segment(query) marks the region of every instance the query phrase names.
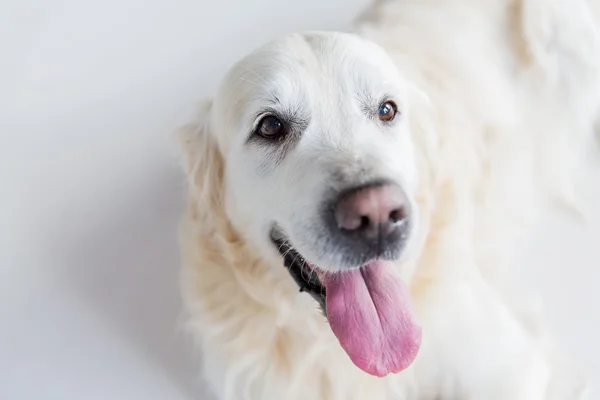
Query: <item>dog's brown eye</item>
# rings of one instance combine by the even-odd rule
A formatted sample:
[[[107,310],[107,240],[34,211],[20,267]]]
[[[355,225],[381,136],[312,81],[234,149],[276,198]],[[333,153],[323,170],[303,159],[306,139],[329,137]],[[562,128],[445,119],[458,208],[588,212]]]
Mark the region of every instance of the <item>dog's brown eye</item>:
[[[281,136],[285,133],[285,128],[282,122],[277,118],[273,116],[267,116],[261,120],[257,129],[256,133],[262,137],[268,139],[273,139],[277,138]]]
[[[378,112],[378,118],[382,121],[389,122],[387,121],[392,121],[395,117],[397,113],[397,109],[396,104],[390,101],[388,101],[380,105]]]

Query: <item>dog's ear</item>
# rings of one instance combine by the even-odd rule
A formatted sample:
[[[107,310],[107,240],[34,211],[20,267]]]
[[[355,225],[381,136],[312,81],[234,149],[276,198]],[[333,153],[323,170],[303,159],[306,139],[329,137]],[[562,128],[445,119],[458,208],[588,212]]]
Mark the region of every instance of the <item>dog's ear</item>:
[[[212,100],[206,100],[201,104],[196,116],[193,121],[183,126],[174,133],[180,148],[182,157],[182,165],[188,180],[188,206],[193,218],[200,221],[203,229],[211,230],[216,228],[208,220],[212,215],[216,217],[223,206],[223,180],[224,160],[216,141],[211,131],[211,116]]]

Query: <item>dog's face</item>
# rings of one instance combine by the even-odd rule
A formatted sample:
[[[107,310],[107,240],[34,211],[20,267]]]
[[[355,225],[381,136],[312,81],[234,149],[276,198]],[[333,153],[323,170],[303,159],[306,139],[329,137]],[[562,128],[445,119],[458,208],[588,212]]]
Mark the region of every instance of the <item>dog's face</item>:
[[[273,247],[273,241],[287,240],[303,258],[323,271],[334,272],[360,266],[374,258],[399,259],[411,232],[418,224],[413,195],[417,182],[413,145],[407,121],[409,111],[405,85],[394,65],[382,49],[355,36],[339,34],[292,35],[268,45],[239,62],[228,74],[214,102],[211,125],[224,154],[227,211],[234,225],[265,246]],[[368,218],[377,220],[377,213],[387,213],[392,226],[377,225],[378,221],[364,221]],[[371,233],[370,229],[391,231],[390,235]]]
[[[342,346],[358,366],[368,372],[380,376],[403,369],[413,361],[420,344],[420,329],[413,320],[409,292],[396,275],[398,266],[419,223],[417,206],[414,197],[418,182],[415,148],[408,123],[410,117],[408,87],[385,52],[374,44],[348,34],[313,33],[289,36],[267,45],[237,63],[227,75],[214,100],[199,144],[187,144],[188,149],[203,145],[204,156],[192,157],[190,165],[205,176],[203,191],[205,214],[215,213],[222,208],[230,225],[261,254],[275,256],[279,253],[296,283],[319,302]],[[218,158],[220,162],[217,197],[210,189],[217,173],[214,160]]]

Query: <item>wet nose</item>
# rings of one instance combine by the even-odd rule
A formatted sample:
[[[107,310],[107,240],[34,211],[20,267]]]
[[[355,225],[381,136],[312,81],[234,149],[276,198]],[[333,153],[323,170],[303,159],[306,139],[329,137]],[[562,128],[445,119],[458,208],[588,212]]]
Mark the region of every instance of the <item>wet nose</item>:
[[[335,220],[339,230],[357,235],[364,239],[372,240],[377,238],[383,239],[394,234],[403,225],[403,221],[407,218],[407,201],[403,191],[397,184],[379,184],[363,186],[342,194],[334,207]]]

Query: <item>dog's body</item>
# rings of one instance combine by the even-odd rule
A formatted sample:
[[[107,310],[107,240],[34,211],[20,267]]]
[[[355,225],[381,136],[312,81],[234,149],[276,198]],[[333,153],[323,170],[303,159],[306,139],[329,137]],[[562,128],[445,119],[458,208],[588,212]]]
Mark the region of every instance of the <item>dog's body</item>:
[[[316,33],[290,36],[270,44],[244,59],[230,72],[214,101],[201,110],[200,119],[180,131],[189,178],[189,205],[182,225],[184,298],[203,353],[204,375],[220,399],[302,400],[306,399],[443,400],[566,400],[583,398],[584,390],[570,366],[560,363],[537,306],[515,284],[513,250],[527,233],[543,197],[560,199],[566,205],[573,199],[570,184],[580,149],[592,140],[600,103],[600,42],[592,1],[508,0],[391,0],[374,3],[355,24],[355,33],[383,47],[387,55],[376,46],[353,35]],[[401,257],[389,256],[397,272],[410,289],[415,318],[422,330],[419,354],[409,367],[383,377],[371,376],[354,365],[314,300],[298,290],[269,237],[272,222],[282,229],[304,257],[328,273],[342,271],[338,247],[331,247],[314,210],[327,190],[364,183],[382,176],[397,181],[412,206],[410,240]],[[253,126],[254,106],[262,107],[270,93],[299,116],[297,139],[275,146],[261,139],[245,138]],[[385,126],[362,117],[354,93],[386,86],[391,82],[403,113],[395,125]]]

